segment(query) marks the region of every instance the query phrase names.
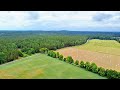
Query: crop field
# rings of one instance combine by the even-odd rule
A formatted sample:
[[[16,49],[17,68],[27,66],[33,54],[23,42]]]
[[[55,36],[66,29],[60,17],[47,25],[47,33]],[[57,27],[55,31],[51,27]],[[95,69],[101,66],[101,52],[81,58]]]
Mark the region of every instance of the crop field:
[[[11,62],[1,65],[0,66],[0,79],[107,79],[104,77],[102,77],[98,75],[91,72],[87,71],[83,69],[72,65],[51,57],[47,56],[43,54],[36,54],[34,55]]]
[[[102,40],[92,39],[94,40],[90,40],[85,44],[79,46],[69,47],[57,50],[58,52],[62,54],[66,57],[68,56],[72,56],[74,60],[78,60],[81,61],[81,60],[85,61],[94,62],[99,66],[103,67],[107,69],[113,69],[119,71],[120,71],[120,45],[117,41],[113,40]]]

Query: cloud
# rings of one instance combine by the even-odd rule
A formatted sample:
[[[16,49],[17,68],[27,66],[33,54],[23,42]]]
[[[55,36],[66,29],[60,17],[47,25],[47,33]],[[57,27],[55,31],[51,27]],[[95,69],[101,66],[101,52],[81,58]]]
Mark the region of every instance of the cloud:
[[[39,13],[36,11],[31,11],[33,12],[28,12],[29,16],[28,19],[32,20],[36,20],[39,19]]]
[[[94,23],[95,21],[96,25],[96,26],[101,27],[106,27],[104,28],[108,27],[111,28],[109,27],[116,28],[120,28],[120,12],[119,11],[113,12],[114,11],[110,12],[103,12],[99,13],[101,12],[94,14],[96,15],[93,15],[92,19]]]
[[[70,29],[77,28],[92,27],[120,27],[120,12],[118,11],[0,11],[0,29]]]
[[[99,13],[96,14],[96,15],[92,17],[93,19],[94,20],[99,22],[108,20],[113,17],[111,14]]]
[[[19,11],[14,12],[16,11],[10,12],[2,11],[4,12],[0,12],[0,27],[10,27],[8,28],[15,27],[20,27],[25,26],[29,24],[31,23],[27,20],[27,17],[30,15],[26,12],[17,12]]]

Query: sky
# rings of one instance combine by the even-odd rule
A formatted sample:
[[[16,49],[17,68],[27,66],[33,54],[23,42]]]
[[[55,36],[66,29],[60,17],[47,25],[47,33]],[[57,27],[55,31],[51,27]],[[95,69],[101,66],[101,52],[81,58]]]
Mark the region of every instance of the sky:
[[[46,31],[53,30],[57,31],[58,30],[64,30],[81,31],[120,31],[120,11],[0,11],[0,30],[42,30]]]

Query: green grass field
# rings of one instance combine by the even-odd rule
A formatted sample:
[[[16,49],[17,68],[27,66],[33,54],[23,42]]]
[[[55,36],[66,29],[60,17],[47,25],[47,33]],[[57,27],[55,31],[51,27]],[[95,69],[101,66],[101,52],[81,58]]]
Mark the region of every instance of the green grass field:
[[[91,72],[87,71],[83,69],[72,65],[64,62],[57,59],[52,58],[47,56],[43,54],[37,54],[24,58],[8,63],[1,65],[0,66],[0,79],[39,79],[37,78],[42,79],[107,79],[104,77],[102,77],[98,75]]]
[[[88,50],[98,52],[105,53],[113,55],[120,55],[120,43],[116,42],[118,41],[112,40],[100,40],[94,39],[87,42],[88,43],[79,46],[75,46],[76,48],[80,48],[82,50]]]

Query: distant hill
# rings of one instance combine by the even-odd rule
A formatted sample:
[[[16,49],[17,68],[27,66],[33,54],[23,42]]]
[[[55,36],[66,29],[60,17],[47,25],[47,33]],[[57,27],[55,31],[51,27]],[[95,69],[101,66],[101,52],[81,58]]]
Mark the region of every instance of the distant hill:
[[[120,32],[109,32],[95,31],[73,31],[65,30],[53,31],[55,30],[51,31],[44,31],[40,30],[42,31],[0,31],[0,36],[15,36],[15,35],[19,36],[23,36],[26,35],[24,36],[33,35],[90,35],[91,36],[98,35],[102,36],[101,35],[107,36],[120,37]]]

